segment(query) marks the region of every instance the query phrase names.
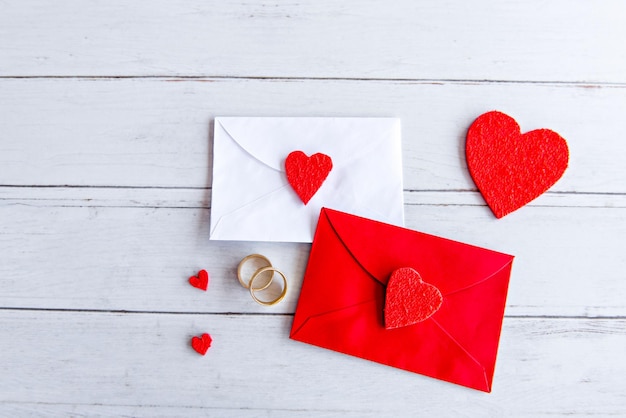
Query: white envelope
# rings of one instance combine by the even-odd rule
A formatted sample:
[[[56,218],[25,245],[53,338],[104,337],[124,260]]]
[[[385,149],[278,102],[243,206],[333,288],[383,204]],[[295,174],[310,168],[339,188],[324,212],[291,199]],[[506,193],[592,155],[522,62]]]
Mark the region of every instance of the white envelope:
[[[210,238],[214,240],[270,241],[293,242],[312,242],[320,210],[325,207],[401,226],[404,224],[400,119],[394,118],[329,118],[253,117],[216,117],[214,127],[213,172]],[[331,156],[333,167],[320,189],[305,206],[288,182],[284,167],[285,158],[294,150],[302,151],[308,156],[319,152]]]

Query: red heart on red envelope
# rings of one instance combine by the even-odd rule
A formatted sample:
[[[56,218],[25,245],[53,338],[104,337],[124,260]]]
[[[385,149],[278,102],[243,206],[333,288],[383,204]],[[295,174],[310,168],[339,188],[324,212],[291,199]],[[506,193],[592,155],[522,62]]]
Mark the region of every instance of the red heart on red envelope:
[[[391,329],[408,326],[426,320],[440,309],[443,299],[442,294],[438,288],[430,284],[424,282],[417,271],[408,267],[404,267],[396,270],[392,273],[387,284],[384,314],[385,329]]]
[[[192,286],[206,291],[208,287],[208,283],[209,279],[208,273],[204,270],[200,270],[197,276],[192,276],[189,278],[189,282]]]
[[[306,205],[319,189],[331,171],[333,166],[331,158],[327,155],[321,153],[317,153],[309,157],[301,151],[293,151],[287,157],[285,161],[285,168],[288,181],[296,193],[304,203]]]
[[[212,343],[212,339],[209,334],[205,333],[200,337],[194,336],[191,340],[191,344],[194,350],[200,354],[205,355]]]
[[[563,174],[568,165],[569,153],[566,141],[555,132],[548,129],[538,129],[522,134],[519,126],[515,120],[506,114],[496,111],[491,111],[478,117],[469,128],[466,141],[466,159],[471,176],[485,200],[497,218],[501,218],[525,205],[547,191]]]

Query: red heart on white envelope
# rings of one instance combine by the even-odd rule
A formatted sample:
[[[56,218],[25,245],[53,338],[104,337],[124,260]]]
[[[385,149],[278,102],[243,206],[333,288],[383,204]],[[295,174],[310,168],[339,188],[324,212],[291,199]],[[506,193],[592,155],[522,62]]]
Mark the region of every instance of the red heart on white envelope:
[[[443,299],[442,294],[438,288],[430,284],[424,282],[417,271],[408,267],[404,267],[395,270],[391,275],[387,284],[384,314],[386,329],[391,329],[409,326],[426,320],[440,309]]]
[[[317,153],[309,157],[301,151],[293,151],[287,157],[285,161],[285,168],[288,181],[301,200],[306,205],[319,189],[331,171],[333,166],[331,158],[327,155],[321,153]]]

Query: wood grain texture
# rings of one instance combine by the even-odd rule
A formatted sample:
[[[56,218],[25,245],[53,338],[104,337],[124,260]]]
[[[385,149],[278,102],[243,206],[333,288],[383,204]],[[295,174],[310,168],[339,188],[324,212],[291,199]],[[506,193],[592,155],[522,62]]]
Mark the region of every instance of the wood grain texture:
[[[8,0],[0,2],[0,416],[267,417],[529,416],[626,416],[626,256],[622,248],[626,230],[626,118],[626,8],[620,0],[486,1],[396,2],[308,0],[291,2],[174,0],[149,2]],[[402,119],[406,227],[515,255],[493,393],[486,394],[289,340],[288,336],[310,248],[307,244],[208,241],[212,172],[211,129],[214,116],[394,116]],[[475,117],[494,108],[515,116],[523,131],[550,127],[568,140],[572,159],[564,177],[547,193],[519,211],[496,221],[468,175],[464,154],[465,132]],[[235,278],[238,260],[253,252],[263,253],[288,275],[290,288],[285,302],[267,310],[255,304]],[[211,332],[215,344],[203,358],[188,345],[191,336]],[[186,279],[203,267],[212,275],[207,293],[191,287]]]
[[[404,186],[407,190],[476,190],[465,164],[465,134],[473,120],[486,111],[498,109],[515,117],[524,131],[540,128],[551,128],[567,139],[570,150],[570,168],[551,190],[581,193],[626,193],[626,173],[621,166],[626,157],[623,139],[626,135],[626,119],[612,116],[617,109],[626,109],[626,87],[604,87],[590,88],[549,84],[507,83],[434,83],[301,80],[297,81],[220,79],[195,80],[143,79],[103,80],[24,79],[20,80],[0,80],[0,105],[5,111],[0,113],[0,164],[3,168],[0,184],[25,185],[84,185],[172,187],[208,187],[211,183],[211,150],[212,118],[218,115],[291,116],[394,116],[402,119]]]
[[[626,341],[626,322],[620,320],[556,319],[509,319],[505,321],[492,394],[485,394],[287,339],[292,316],[272,316],[75,313],[0,311],[0,353],[2,364],[16,365],[0,379],[0,412],[16,411],[21,413],[54,411],[71,412],[74,405],[97,405],[107,412],[123,406],[123,413],[142,416],[161,413],[161,406],[165,408],[165,415],[284,416],[311,414],[326,416],[342,415],[385,416],[411,415],[410,411],[425,415],[484,416],[503,416],[514,410],[519,416],[587,414],[626,414],[623,381],[626,369],[621,359]],[[201,332],[210,332],[215,342],[205,357],[198,356],[189,346],[190,337]]]
[[[12,220],[0,226],[0,246],[5,249],[0,255],[0,307],[51,309],[84,309],[174,312],[267,312],[266,308],[256,305],[236,279],[236,268],[241,259],[250,253],[263,253],[289,277],[290,290],[284,302],[272,308],[272,312],[294,313],[310,245],[302,244],[208,241],[209,210],[204,208],[60,206],[31,206],[29,200],[0,202],[0,218]],[[614,244],[626,235],[626,208],[554,207],[527,207],[498,221],[484,204],[480,205],[405,205],[406,227],[515,255],[507,311],[507,315],[626,316],[625,282],[626,258],[620,248]],[[210,273],[210,292],[202,292],[187,284],[187,278],[203,267]]]
[[[293,2],[244,1],[156,1],[144,4],[138,3],[69,0],[59,3],[32,0],[6,2],[0,17],[0,75],[19,76],[85,75],[142,76],[148,75],[379,78],[626,82],[626,31],[623,3],[618,0],[505,1],[497,4],[484,0],[469,3],[459,0],[432,2],[398,1],[382,6],[377,0],[357,1],[308,0]]]

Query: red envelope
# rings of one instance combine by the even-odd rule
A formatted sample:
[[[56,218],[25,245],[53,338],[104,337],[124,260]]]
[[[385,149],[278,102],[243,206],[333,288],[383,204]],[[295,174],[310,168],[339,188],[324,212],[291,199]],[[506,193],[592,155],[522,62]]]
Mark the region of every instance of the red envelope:
[[[513,256],[328,209],[322,208],[318,223],[290,336],[296,340],[487,392],[491,390]],[[401,267],[410,267],[417,271],[423,280],[439,289],[444,299],[438,311],[422,322],[400,328],[386,329],[384,323],[384,310],[386,284],[392,272]]]

